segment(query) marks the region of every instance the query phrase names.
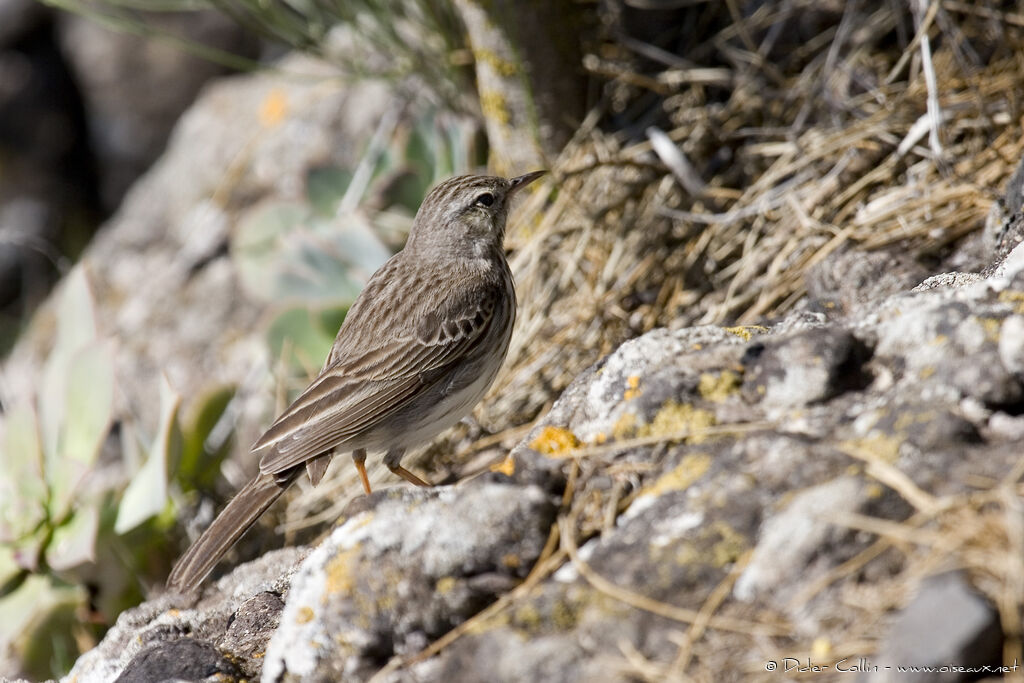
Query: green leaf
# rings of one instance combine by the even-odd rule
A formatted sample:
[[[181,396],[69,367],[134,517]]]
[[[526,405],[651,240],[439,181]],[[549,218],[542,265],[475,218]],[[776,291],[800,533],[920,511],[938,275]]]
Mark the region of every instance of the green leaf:
[[[118,534],[124,534],[163,510],[168,501],[168,463],[177,457],[176,449],[180,448],[181,442],[176,430],[178,409],[180,404],[180,397],[170,386],[164,377],[161,386],[161,414],[159,430],[145,463],[132,479],[125,492],[120,504],[114,530]]]
[[[0,621],[0,650],[9,653],[24,674],[34,680],[48,679],[60,674],[62,667],[79,652],[73,634],[76,624],[79,631],[83,626],[78,616],[87,605],[87,594],[83,587],[69,585],[44,575],[29,576],[15,591],[0,600],[0,614],[5,615]]]
[[[34,532],[46,516],[47,489],[43,471],[42,455],[37,423],[31,406],[15,405],[5,413],[3,439],[0,443],[0,542],[13,540]]]
[[[314,375],[322,365],[332,345],[338,328],[332,331],[326,328],[320,313],[301,307],[294,307],[277,315],[268,327],[267,334],[268,345],[274,358],[280,359],[298,375]]]
[[[200,396],[194,404],[190,418],[182,428],[182,453],[177,468],[175,477],[186,491],[198,488],[206,489],[212,486],[219,472],[221,462],[228,453],[230,448],[232,432],[216,435],[212,435],[235,393],[235,387],[219,387]],[[217,441],[213,444],[209,440],[213,436],[217,436]]]
[[[53,354],[68,356],[97,339],[97,330],[93,300],[84,267],[80,264],[66,276],[56,303],[57,337]]]
[[[405,153],[406,163],[412,166],[417,174],[427,185],[431,180],[437,165],[437,161],[434,149],[438,135],[432,128],[429,121],[421,121],[413,129],[406,144]]]
[[[49,518],[59,525],[67,514],[78,486],[94,465],[111,423],[113,408],[114,371],[112,358],[105,344],[94,343],[81,349],[72,356],[62,383],[65,390],[63,400],[62,421],[54,426],[56,433],[56,448],[46,453],[46,476],[50,485]]]
[[[323,216],[329,217],[334,214],[352,179],[351,171],[335,167],[322,167],[313,169],[307,174],[306,182],[308,199],[314,211]]]
[[[431,184],[431,175],[425,171],[415,172],[411,170],[396,176],[388,186],[385,195],[385,201],[388,206],[397,205],[408,211],[409,215],[415,215]]]
[[[348,305],[355,298],[368,276],[390,256],[390,252],[377,236],[365,217],[359,214],[346,215],[329,220],[313,216],[307,207],[278,202],[265,205],[251,212],[240,221],[232,250],[243,284],[250,293],[268,302],[301,302],[313,306]]]
[[[22,568],[19,566],[14,557],[14,551],[10,548],[0,545],[0,585],[5,585],[15,577],[22,573]],[[7,593],[0,593],[1,597]]]
[[[84,268],[79,265],[66,276],[57,299],[55,312],[57,323],[56,342],[47,359],[37,400],[41,440],[47,463],[56,461],[66,425],[67,397],[67,383],[73,361],[78,351],[97,342],[97,331],[93,302]]]
[[[78,504],[69,520],[56,528],[46,550],[46,565],[54,570],[61,571],[73,568],[96,559],[95,548],[100,516],[98,503],[94,501],[87,504]]]
[[[31,637],[33,628],[54,610],[65,604],[79,604],[84,599],[84,591],[79,588],[71,588],[57,585],[49,576],[35,575],[27,578],[18,589],[0,599],[0,614],[5,615],[0,621],[0,651],[8,652],[10,647],[17,651],[23,649],[23,642]]]
[[[309,208],[303,204],[284,202],[266,202],[251,209],[239,220],[232,243],[231,253],[243,285],[252,295],[265,301],[275,301],[280,297],[275,288],[283,252],[287,249],[284,238],[309,218]]]

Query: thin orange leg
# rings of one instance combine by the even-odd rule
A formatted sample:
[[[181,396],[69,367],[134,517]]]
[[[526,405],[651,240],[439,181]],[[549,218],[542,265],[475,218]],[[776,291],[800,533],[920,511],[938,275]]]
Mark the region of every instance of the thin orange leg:
[[[395,465],[393,466],[389,465],[389,469],[394,473],[400,476],[415,485],[422,487],[431,487],[433,484],[428,483],[400,465]]]
[[[364,490],[367,495],[371,494],[371,489],[365,466],[366,453],[365,449],[358,449],[352,452],[353,461],[360,477]]]

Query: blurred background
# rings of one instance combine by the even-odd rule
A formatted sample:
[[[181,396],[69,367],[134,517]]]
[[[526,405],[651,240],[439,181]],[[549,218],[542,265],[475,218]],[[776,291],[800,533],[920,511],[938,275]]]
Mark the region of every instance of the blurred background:
[[[369,275],[402,245],[416,210],[430,186],[449,175],[486,170],[507,176],[545,167],[552,172],[513,213],[507,238],[522,310],[504,374],[474,415],[427,447],[433,482],[453,481],[499,460],[575,375],[626,340],[659,326],[760,322],[795,309],[838,311],[852,304],[815,269],[841,254],[881,253],[889,264],[877,286],[895,291],[942,270],[981,270],[987,263],[985,218],[1020,158],[1024,15],[1014,2],[598,0],[568,3],[452,0],[94,0],[0,0],[0,615],[0,676],[59,677],[124,610],[160,588],[174,558],[254,468],[246,448],[319,368],[345,312]],[[313,540],[359,490],[348,468],[334,467],[316,490],[298,490],[234,551],[235,563],[278,545]]]

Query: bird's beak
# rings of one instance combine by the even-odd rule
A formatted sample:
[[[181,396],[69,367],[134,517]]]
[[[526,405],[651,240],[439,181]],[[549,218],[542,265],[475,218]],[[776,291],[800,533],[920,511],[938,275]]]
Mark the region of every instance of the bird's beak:
[[[507,195],[511,196],[548,172],[545,170],[539,170],[516,177],[510,179],[510,187]]]

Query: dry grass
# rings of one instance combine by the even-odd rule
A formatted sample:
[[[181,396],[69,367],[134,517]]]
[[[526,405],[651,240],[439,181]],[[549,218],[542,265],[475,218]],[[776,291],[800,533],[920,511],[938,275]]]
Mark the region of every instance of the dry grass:
[[[933,3],[931,70],[937,75],[936,114],[928,113],[929,88],[919,49],[878,48],[879,37],[910,21],[893,2],[864,16],[843,16],[838,26],[822,19],[819,34],[803,42],[805,67],[790,74],[753,52],[731,45],[729,59],[743,66],[728,72],[733,91],[715,103],[702,80],[661,90],[671,126],[664,130],[688,165],[700,171],[705,185],[702,196],[688,194],[650,140],[639,142],[586,125],[556,163],[545,189],[556,194],[537,193],[514,217],[509,242],[520,302],[520,315],[507,369],[480,415],[492,430],[530,420],[581,371],[625,340],[659,326],[678,327],[699,323],[751,323],[783,314],[801,299],[806,271],[837,250],[897,248],[933,262],[960,239],[982,227],[988,209],[1024,152],[1021,111],[1016,97],[1024,80],[1023,33],[1010,18],[987,12],[961,13],[962,3]],[[958,39],[988,40],[997,20],[1006,40],[987,63],[971,64],[947,45]],[[770,32],[770,21],[784,18],[759,12],[711,39]],[[621,90],[640,90],[621,68]],[[792,12],[809,11],[821,3],[795,2]],[[935,116],[937,149],[929,146],[929,125]],[[666,71],[645,77],[667,82]]]

